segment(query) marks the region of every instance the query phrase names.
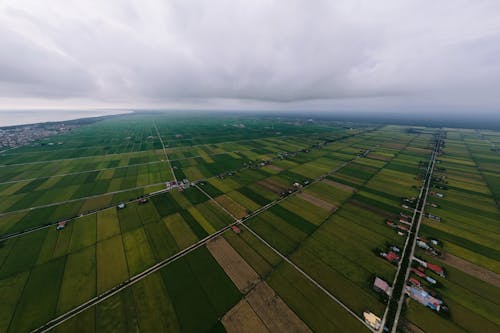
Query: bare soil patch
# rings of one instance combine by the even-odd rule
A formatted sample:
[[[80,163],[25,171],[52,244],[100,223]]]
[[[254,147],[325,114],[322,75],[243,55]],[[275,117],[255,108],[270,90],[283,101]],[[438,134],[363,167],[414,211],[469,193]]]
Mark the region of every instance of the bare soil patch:
[[[221,321],[224,327],[228,333],[251,333],[270,332],[245,299],[243,299],[228,312],[224,316]]]
[[[284,169],[280,167],[272,164],[268,165],[264,167],[267,168],[271,170],[279,172],[283,170]]]
[[[500,275],[487,269],[460,258],[448,253],[444,253],[443,256],[436,258],[439,260],[448,265],[458,269],[485,282],[486,282],[496,287],[500,287]]]
[[[329,185],[337,188],[343,190],[351,192],[355,192],[356,190],[356,189],[350,186],[334,181],[327,179],[323,179],[322,182]]]
[[[304,200],[309,202],[316,206],[327,210],[331,212],[335,211],[337,208],[336,206],[310,194],[302,192],[298,194],[298,198],[299,197]]]
[[[406,320],[405,321],[403,328],[403,331],[406,333],[425,333],[425,331],[424,331],[414,324]]]
[[[369,153],[367,157],[377,160],[383,161],[387,161],[391,160],[391,158],[390,156],[386,156],[373,153]]]
[[[285,187],[280,184],[269,179],[265,179],[258,182],[256,183],[263,187],[275,193],[279,194],[285,190],[286,190],[286,187]]]
[[[253,269],[234,249],[223,237],[218,237],[207,243],[207,247],[212,255],[242,293],[246,293],[261,280],[258,275]]]
[[[235,217],[240,218],[241,218],[247,215],[247,209],[239,204],[229,197],[225,195],[221,195],[221,196],[215,198],[216,201],[235,216]]]
[[[258,284],[247,296],[246,299],[252,308],[266,326],[271,332],[312,332],[309,328],[284,302],[280,297],[276,295],[274,291],[267,283],[263,281]]]
[[[372,206],[353,199],[353,200],[350,201],[350,203],[358,207],[362,208],[379,215],[385,217],[391,217],[395,216],[386,211],[382,209],[375,207]]]

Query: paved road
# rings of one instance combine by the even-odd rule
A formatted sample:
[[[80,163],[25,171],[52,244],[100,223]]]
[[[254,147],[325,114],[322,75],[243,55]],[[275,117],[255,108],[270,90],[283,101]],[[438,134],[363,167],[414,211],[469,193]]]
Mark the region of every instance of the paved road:
[[[381,327],[379,331],[381,332],[386,324],[390,325],[389,329],[391,333],[395,333],[397,328],[405,295],[404,289],[410,273],[411,265],[413,258],[420,225],[424,212],[433,172],[438,151],[442,141],[440,132],[432,153],[426,173],[425,180],[418,197],[417,204],[414,210],[412,218],[412,222],[408,236],[405,243],[401,259],[399,263],[395,278],[393,284],[393,292],[383,317]]]

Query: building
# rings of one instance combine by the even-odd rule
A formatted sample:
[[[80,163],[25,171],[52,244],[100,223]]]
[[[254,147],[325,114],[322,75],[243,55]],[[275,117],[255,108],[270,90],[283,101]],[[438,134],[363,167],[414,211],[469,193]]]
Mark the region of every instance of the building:
[[[376,277],[373,285],[373,289],[378,292],[384,293],[388,296],[390,296],[392,292],[392,289],[387,282],[382,279],[378,277]]]
[[[421,288],[416,286],[406,286],[405,289],[406,294],[413,299],[417,301],[423,305],[432,309],[438,312],[440,311],[441,306],[443,303],[442,301],[430,295],[428,292]]]
[[[56,230],[62,230],[64,229],[67,222],[68,221],[60,221],[62,222],[58,222],[56,228]]]
[[[395,253],[391,251],[390,251],[387,253],[383,252],[379,254],[388,261],[392,263],[397,263],[399,260],[399,256]]]
[[[377,316],[371,312],[367,311],[366,311],[364,312],[363,313],[364,321],[371,327],[376,330],[380,329],[381,323],[381,319]]]
[[[429,263],[428,262],[426,267],[435,273],[442,277],[445,277],[445,274],[443,268],[439,266]]]

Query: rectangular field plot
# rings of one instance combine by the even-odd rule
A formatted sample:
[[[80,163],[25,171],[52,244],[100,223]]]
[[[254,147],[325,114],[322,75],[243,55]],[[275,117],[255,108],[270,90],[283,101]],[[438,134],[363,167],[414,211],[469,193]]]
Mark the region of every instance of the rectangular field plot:
[[[221,325],[219,321],[221,317],[239,301],[242,296],[223,270],[205,247],[201,247],[157,272],[152,274],[125,290],[71,319],[62,325],[60,329],[77,327],[79,321],[87,322],[86,331],[108,331],[124,331],[135,330],[139,327],[144,331],[193,332],[208,331]],[[93,323],[93,313],[95,313],[95,327]]]

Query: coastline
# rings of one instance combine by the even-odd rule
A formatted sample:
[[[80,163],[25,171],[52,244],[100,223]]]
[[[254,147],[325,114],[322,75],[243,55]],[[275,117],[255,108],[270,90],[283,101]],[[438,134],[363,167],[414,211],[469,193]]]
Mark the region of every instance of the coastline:
[[[18,110],[12,111],[0,110],[0,128],[32,125],[48,123],[58,123],[68,121],[73,121],[82,119],[129,114],[135,113],[133,110],[54,110]]]

